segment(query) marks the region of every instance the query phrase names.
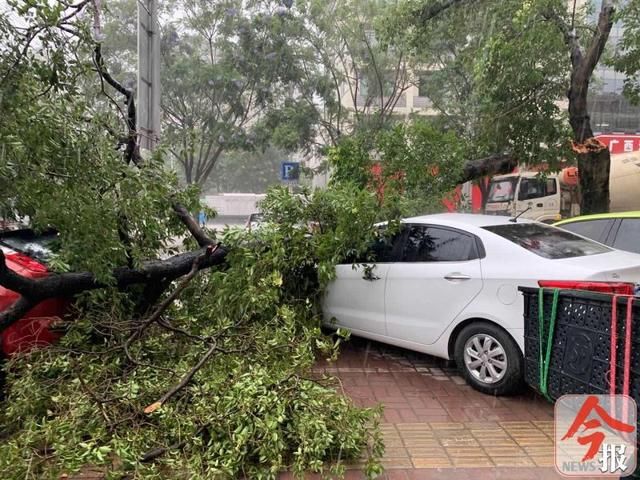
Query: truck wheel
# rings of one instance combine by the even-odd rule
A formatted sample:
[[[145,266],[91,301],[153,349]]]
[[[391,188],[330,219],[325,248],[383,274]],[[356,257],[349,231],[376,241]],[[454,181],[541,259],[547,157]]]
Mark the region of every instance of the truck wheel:
[[[510,335],[497,326],[486,322],[477,322],[464,327],[456,339],[454,350],[455,360],[462,375],[473,388],[483,393],[493,395],[508,395],[520,391],[523,385],[523,360],[521,351]]]

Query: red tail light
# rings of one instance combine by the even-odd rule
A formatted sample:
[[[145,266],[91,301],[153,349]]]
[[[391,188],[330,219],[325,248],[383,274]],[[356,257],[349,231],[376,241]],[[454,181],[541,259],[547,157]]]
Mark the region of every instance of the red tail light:
[[[619,282],[578,281],[562,280],[564,281],[552,280],[543,280],[538,282],[540,287],[547,288],[552,288],[576,290],[582,290],[619,295],[634,295],[635,286],[633,283]]]

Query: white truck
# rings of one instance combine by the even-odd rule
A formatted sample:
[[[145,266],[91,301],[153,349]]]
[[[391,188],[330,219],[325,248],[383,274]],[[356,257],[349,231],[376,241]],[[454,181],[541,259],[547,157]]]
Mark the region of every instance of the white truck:
[[[559,172],[550,174],[534,171],[526,171],[493,177],[490,182],[485,210],[487,214],[513,216],[521,214],[522,218],[527,218],[547,223],[552,223],[568,217],[572,217],[580,214],[579,206],[578,171],[576,167],[567,167]],[[610,212],[616,212],[640,209],[640,151],[611,155],[610,188]]]

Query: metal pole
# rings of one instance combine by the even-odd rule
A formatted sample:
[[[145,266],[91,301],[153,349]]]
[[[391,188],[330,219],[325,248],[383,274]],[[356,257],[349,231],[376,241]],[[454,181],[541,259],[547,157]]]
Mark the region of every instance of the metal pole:
[[[140,138],[140,149],[152,151],[160,139],[160,122],[161,118],[160,103],[161,88],[160,81],[160,34],[158,18],[158,0],[138,0],[138,70],[137,93],[137,127]]]

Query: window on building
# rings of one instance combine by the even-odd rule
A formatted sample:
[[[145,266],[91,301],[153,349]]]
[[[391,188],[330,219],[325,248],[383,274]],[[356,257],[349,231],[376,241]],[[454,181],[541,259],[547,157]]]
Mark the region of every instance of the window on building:
[[[429,97],[429,91],[430,87],[432,87],[431,83],[433,79],[433,72],[428,71],[424,71],[419,74],[418,81],[418,96],[423,97]]]

